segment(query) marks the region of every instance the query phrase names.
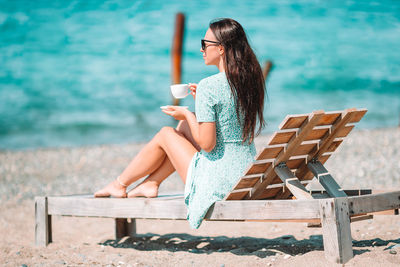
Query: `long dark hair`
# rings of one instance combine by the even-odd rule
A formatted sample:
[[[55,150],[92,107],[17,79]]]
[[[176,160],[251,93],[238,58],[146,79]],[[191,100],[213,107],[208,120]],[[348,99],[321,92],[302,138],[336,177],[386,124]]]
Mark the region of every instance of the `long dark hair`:
[[[265,121],[263,116],[264,102],[264,96],[266,92],[265,81],[260,65],[252,49],[249,44],[243,27],[236,20],[226,18],[211,21],[209,27],[214,34],[218,42],[224,47],[225,53],[224,59],[225,71],[232,93],[236,102],[236,110],[237,116],[243,127],[243,143],[246,141],[253,142],[255,135],[259,134],[265,125]],[[255,132],[258,117],[259,127],[256,133]]]

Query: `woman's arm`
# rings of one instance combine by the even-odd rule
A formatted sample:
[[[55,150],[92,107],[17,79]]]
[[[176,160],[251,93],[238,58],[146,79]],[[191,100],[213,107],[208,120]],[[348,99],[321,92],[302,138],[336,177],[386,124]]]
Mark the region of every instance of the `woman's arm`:
[[[189,126],[193,137],[196,142],[201,148],[207,152],[212,151],[216,144],[216,129],[215,122],[197,122],[196,116],[190,111],[186,108],[177,106],[169,106],[168,109],[163,110],[164,113],[173,117],[177,120],[187,120]]]
[[[186,119],[191,130],[192,135],[197,144],[204,150],[208,152],[212,151],[216,144],[216,129],[215,122],[197,122],[196,118],[194,114],[188,110],[186,110],[185,115]]]

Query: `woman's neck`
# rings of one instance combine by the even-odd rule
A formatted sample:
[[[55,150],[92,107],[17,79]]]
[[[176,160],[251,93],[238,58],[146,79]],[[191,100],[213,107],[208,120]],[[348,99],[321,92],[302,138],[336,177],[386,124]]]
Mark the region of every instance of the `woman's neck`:
[[[218,66],[217,66],[220,72],[225,72],[224,61],[222,56],[219,61],[219,62]]]

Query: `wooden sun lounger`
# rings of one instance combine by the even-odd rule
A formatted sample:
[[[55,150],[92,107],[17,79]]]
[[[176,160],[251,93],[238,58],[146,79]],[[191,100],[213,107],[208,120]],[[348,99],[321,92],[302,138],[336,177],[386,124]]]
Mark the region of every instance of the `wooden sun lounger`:
[[[280,126],[280,130],[273,135],[267,145],[258,154],[254,163],[249,167],[233,189],[224,200],[216,202],[210,209],[206,216],[206,220],[213,221],[227,220],[232,221],[280,221],[307,222],[322,225],[324,247],[326,258],[332,262],[345,263],[353,257],[350,222],[372,218],[371,213],[390,210],[396,215],[400,206],[400,191],[372,195],[371,190],[342,190],[323,165],[340,144],[366,112],[366,109],[348,109],[343,111],[331,112],[316,111],[309,114],[287,116]],[[95,198],[91,195],[76,195],[74,196],[58,196],[36,197],[35,202],[35,241],[37,246],[45,246],[52,241],[51,216],[55,215],[72,216],[86,216],[115,218],[116,226],[116,238],[136,235],[135,219],[186,219],[186,208],[182,195],[160,196],[152,199],[142,198],[127,199],[109,198]],[[303,186],[315,176],[325,190],[324,191],[310,192]]]

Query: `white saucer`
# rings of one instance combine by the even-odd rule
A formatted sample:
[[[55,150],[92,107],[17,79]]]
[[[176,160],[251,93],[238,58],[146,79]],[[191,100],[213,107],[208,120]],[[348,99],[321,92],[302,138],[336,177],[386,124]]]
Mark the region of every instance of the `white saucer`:
[[[160,106],[160,107],[162,110],[167,109],[171,106]],[[183,108],[188,108],[188,106],[180,106]]]

